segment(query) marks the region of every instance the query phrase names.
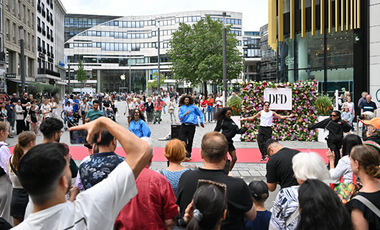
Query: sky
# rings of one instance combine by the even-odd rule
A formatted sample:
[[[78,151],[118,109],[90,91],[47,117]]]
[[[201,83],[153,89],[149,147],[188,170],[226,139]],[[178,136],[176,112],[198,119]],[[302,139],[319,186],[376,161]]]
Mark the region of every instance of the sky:
[[[268,23],[268,0],[186,0],[132,0],[61,0],[68,13],[90,14],[107,15],[132,16],[148,15],[186,11],[203,10],[215,10],[239,12],[243,13],[243,31],[259,31],[260,27]]]

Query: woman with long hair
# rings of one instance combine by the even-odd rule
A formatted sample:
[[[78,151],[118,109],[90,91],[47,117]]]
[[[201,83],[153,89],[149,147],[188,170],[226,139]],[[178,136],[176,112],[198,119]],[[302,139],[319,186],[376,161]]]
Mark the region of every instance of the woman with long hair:
[[[325,230],[329,229],[340,230],[352,230],[352,223],[348,212],[334,191],[325,183],[316,179],[308,179],[299,187],[298,195],[300,218],[298,225],[297,230]]]
[[[30,149],[36,145],[36,135],[31,131],[26,131],[21,133],[18,137],[18,142],[15,146],[13,151],[13,155],[9,159],[9,175],[12,182],[13,189],[12,193],[11,210],[11,215],[13,219],[15,226],[22,222],[24,219],[25,211],[29,200],[28,198],[28,194],[23,188],[17,177],[18,164],[23,155],[27,153]]]
[[[334,167],[336,167],[340,158],[340,150],[342,146],[343,133],[345,132],[349,132],[350,131],[352,127],[346,122],[341,119],[341,115],[340,111],[335,110],[330,113],[330,118],[325,119],[315,124],[307,126],[309,130],[312,130],[318,128],[322,128],[328,130],[329,134],[326,139],[328,147],[335,155],[334,163]]]
[[[0,122],[0,213],[2,218],[3,218],[13,226],[13,220],[10,214],[10,210],[12,190],[12,186],[11,182],[9,178],[8,161],[11,154],[10,150],[6,147],[5,142],[9,134],[9,128],[6,122]]]
[[[343,138],[342,143],[342,156],[341,160],[340,158],[336,167],[334,165],[335,158],[335,154],[330,150],[326,153],[330,163],[329,168],[330,175],[333,180],[337,183],[339,182],[341,177],[343,177],[343,183],[349,183],[353,181],[353,173],[350,164],[350,153],[353,147],[358,145],[362,145],[362,141],[360,137],[354,134],[349,134]]]
[[[356,146],[352,149],[350,158],[351,162],[351,168],[355,175],[359,177],[363,187],[359,191],[357,195],[346,204],[346,208],[351,212],[351,217],[354,229],[380,229],[380,218],[376,212],[371,208],[371,204],[378,209],[380,209],[380,171],[379,167],[380,163],[380,156],[377,150],[371,146],[361,145],[363,146]]]
[[[299,222],[299,218],[298,205],[299,204],[298,197],[299,185],[288,187],[280,190],[276,197],[272,211],[272,216],[270,222],[270,229],[274,229],[279,230],[287,229],[288,230],[297,228]],[[296,178],[298,183],[302,185],[306,180],[311,179],[325,180],[329,177],[329,173],[321,156],[316,153],[302,153],[302,152],[295,155],[292,159],[292,167]]]
[[[237,160],[236,149],[233,144],[233,142],[232,138],[237,134],[242,134],[246,132],[248,128],[239,128],[236,124],[231,118],[232,114],[232,110],[229,106],[220,110],[216,113],[214,118],[217,122],[216,126],[214,130],[214,131],[221,132],[226,138],[228,142],[228,151],[231,157],[231,160],[229,170],[231,171],[233,168]]]
[[[147,124],[145,122],[145,118],[143,112],[142,113],[139,109],[135,109],[129,117],[128,119],[129,125],[128,130],[130,131],[140,138],[143,137],[150,137],[151,133],[151,131]]]
[[[190,203],[184,218],[186,220],[191,218],[186,229],[189,230],[219,230],[221,226],[221,222],[226,218],[227,212],[227,204],[225,192],[219,186],[211,184],[207,184],[199,187],[194,194],[192,203]]]
[[[184,142],[177,139],[171,139],[173,140],[169,141],[165,147],[164,151],[164,155],[167,159],[169,163],[168,167],[165,169],[159,172],[165,176],[168,180],[170,183],[175,194],[176,194],[179,180],[182,174],[189,169],[181,165],[181,162],[185,159],[186,155],[186,151],[185,144]]]

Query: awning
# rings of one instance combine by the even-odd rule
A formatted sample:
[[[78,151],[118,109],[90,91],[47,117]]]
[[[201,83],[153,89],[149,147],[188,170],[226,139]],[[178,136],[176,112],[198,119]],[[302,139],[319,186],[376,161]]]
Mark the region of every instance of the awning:
[[[7,81],[15,82],[16,83],[20,84],[21,87],[21,80],[13,79],[7,79]],[[35,83],[36,82],[25,81],[25,86],[26,86],[31,83]]]

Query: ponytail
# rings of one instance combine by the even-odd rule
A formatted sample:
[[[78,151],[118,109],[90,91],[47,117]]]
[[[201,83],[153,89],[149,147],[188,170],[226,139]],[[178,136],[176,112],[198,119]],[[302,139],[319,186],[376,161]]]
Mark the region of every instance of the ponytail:
[[[17,167],[20,160],[24,153],[24,152],[19,143],[17,143],[14,148],[13,151],[13,155],[12,162],[11,162],[14,169],[17,170]]]

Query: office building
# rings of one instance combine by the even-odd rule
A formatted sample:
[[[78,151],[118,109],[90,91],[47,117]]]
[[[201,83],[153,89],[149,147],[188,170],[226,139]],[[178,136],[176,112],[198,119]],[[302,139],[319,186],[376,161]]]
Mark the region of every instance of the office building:
[[[85,69],[88,74],[88,79],[85,85],[96,89],[96,91],[122,91],[128,87],[129,83],[129,76],[131,76],[131,88],[133,92],[147,91],[146,86],[147,82],[153,79],[153,75],[158,69],[158,52],[157,48],[158,38],[158,25],[160,25],[160,69],[165,78],[165,83],[161,88],[168,89],[175,89],[186,91],[187,85],[183,82],[178,84],[171,79],[170,64],[165,53],[170,47],[169,43],[172,33],[178,29],[180,23],[194,24],[209,15],[214,20],[223,20],[222,11],[191,11],[183,12],[141,16],[130,16],[122,17],[87,15],[76,15],[66,14],[65,19],[65,53],[72,69],[77,70],[79,61],[82,61]],[[238,48],[243,54],[242,37],[242,14],[234,12],[227,12],[226,23],[231,25],[231,33],[235,33],[239,41]],[[75,80],[71,80],[72,88],[80,88],[84,85]],[[121,77],[123,74],[125,78]]]
[[[20,35],[24,34],[25,70],[25,82],[27,87],[28,83],[35,82],[36,70],[35,66],[36,56],[35,40],[36,36],[35,30],[36,26],[35,21],[36,12],[35,5],[35,0],[3,0],[4,16],[4,39],[5,65],[6,88],[8,93],[21,92],[21,70],[20,39]]]

